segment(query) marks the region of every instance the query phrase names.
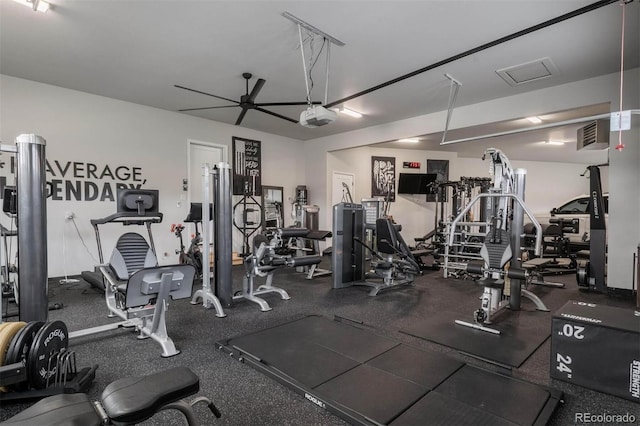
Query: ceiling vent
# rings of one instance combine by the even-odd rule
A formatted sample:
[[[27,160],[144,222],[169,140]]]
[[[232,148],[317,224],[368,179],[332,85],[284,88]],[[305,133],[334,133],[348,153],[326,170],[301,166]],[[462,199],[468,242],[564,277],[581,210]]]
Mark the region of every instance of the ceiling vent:
[[[577,150],[594,150],[605,149],[609,147],[609,140],[610,124],[608,119],[600,119],[592,122],[577,130]]]
[[[526,63],[505,68],[496,71],[496,73],[510,85],[514,87],[523,84],[551,77],[555,74],[558,74],[558,70],[554,63],[547,57],[531,61]]]

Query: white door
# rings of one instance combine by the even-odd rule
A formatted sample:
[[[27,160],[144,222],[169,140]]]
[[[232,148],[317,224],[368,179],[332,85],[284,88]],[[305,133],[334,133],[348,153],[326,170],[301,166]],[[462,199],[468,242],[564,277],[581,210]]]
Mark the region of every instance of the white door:
[[[192,140],[188,140],[188,176],[187,187],[188,203],[202,201],[202,178],[202,165],[206,163],[212,166],[220,162],[228,162],[228,147],[224,145]],[[189,235],[194,234],[196,230],[194,224],[189,224]],[[186,205],[186,212],[189,212],[190,204]]]
[[[202,165],[206,163],[212,165],[222,162],[228,162],[228,146],[200,141],[189,140],[188,165],[188,202],[202,202]]]
[[[353,202],[357,203],[359,201],[355,199],[355,175],[351,173],[337,172],[334,171],[332,175],[332,206],[341,202],[351,201],[348,198],[349,194],[354,197]]]

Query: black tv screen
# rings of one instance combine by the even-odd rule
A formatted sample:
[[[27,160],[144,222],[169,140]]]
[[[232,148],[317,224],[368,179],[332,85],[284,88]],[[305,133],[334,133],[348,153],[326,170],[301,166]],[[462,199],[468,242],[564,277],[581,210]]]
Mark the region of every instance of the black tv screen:
[[[437,174],[407,173],[399,173],[398,194],[428,194],[429,190],[428,185],[433,182],[435,182],[437,178]]]
[[[117,213],[136,213],[141,216],[146,214],[159,213],[159,191],[150,189],[118,189],[117,194]]]

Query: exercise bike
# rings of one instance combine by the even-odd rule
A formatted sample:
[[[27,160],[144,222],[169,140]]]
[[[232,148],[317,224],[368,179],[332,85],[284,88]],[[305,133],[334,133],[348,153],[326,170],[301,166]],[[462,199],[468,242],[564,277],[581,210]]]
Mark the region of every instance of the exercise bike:
[[[203,267],[202,254],[200,247],[200,243],[202,242],[202,236],[198,231],[191,240],[188,248],[185,247],[182,234],[185,228],[183,224],[172,224],[170,230],[179,239],[180,249],[176,249],[175,253],[179,255],[179,264],[186,264],[194,266],[196,270],[196,279],[202,279],[202,271]]]

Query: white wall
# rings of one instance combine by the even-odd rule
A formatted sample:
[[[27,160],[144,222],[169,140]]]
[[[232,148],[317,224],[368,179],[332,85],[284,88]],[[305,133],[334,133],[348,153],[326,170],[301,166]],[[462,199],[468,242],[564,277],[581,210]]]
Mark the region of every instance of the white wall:
[[[136,167],[140,168],[140,180],[145,180],[143,187],[160,190],[160,209],[165,215],[163,223],[154,226],[154,236],[161,264],[176,262],[177,239],[169,231],[170,224],[183,221],[188,210],[187,202],[178,203],[185,194],[182,190],[182,179],[187,177],[187,139],[227,144],[231,153],[231,137],[235,136],[262,141],[262,184],[284,186],[285,196],[293,194],[296,185],[305,183],[302,145],[299,141],[180,114],[7,76],[0,76],[1,101],[0,106],[0,137],[4,144],[12,144],[20,133],[34,133],[42,136],[47,140],[46,155],[50,165],[57,160],[63,165],[67,162],[94,163],[100,168],[106,165]],[[49,276],[71,275],[93,268],[97,254],[95,239],[89,220],[106,216],[115,212],[115,202],[103,201],[75,201],[49,199],[47,203],[48,227],[48,252]],[[110,255],[115,239],[124,231],[121,225],[108,225],[101,229],[106,255]],[[83,245],[71,222],[65,221],[64,214],[70,211],[76,214],[76,222],[87,249]],[[102,185],[115,183],[112,179],[87,179],[83,177],[74,180]],[[0,168],[0,176],[9,174],[8,168]],[[241,242],[234,240],[234,249],[239,249]],[[0,160],[9,162],[9,158],[5,153]],[[52,173],[47,173],[48,180],[55,178]],[[291,207],[285,206],[287,218]],[[6,217],[0,217],[1,222],[7,224]],[[127,183],[140,184],[129,179]],[[63,236],[66,248],[63,254]]]

